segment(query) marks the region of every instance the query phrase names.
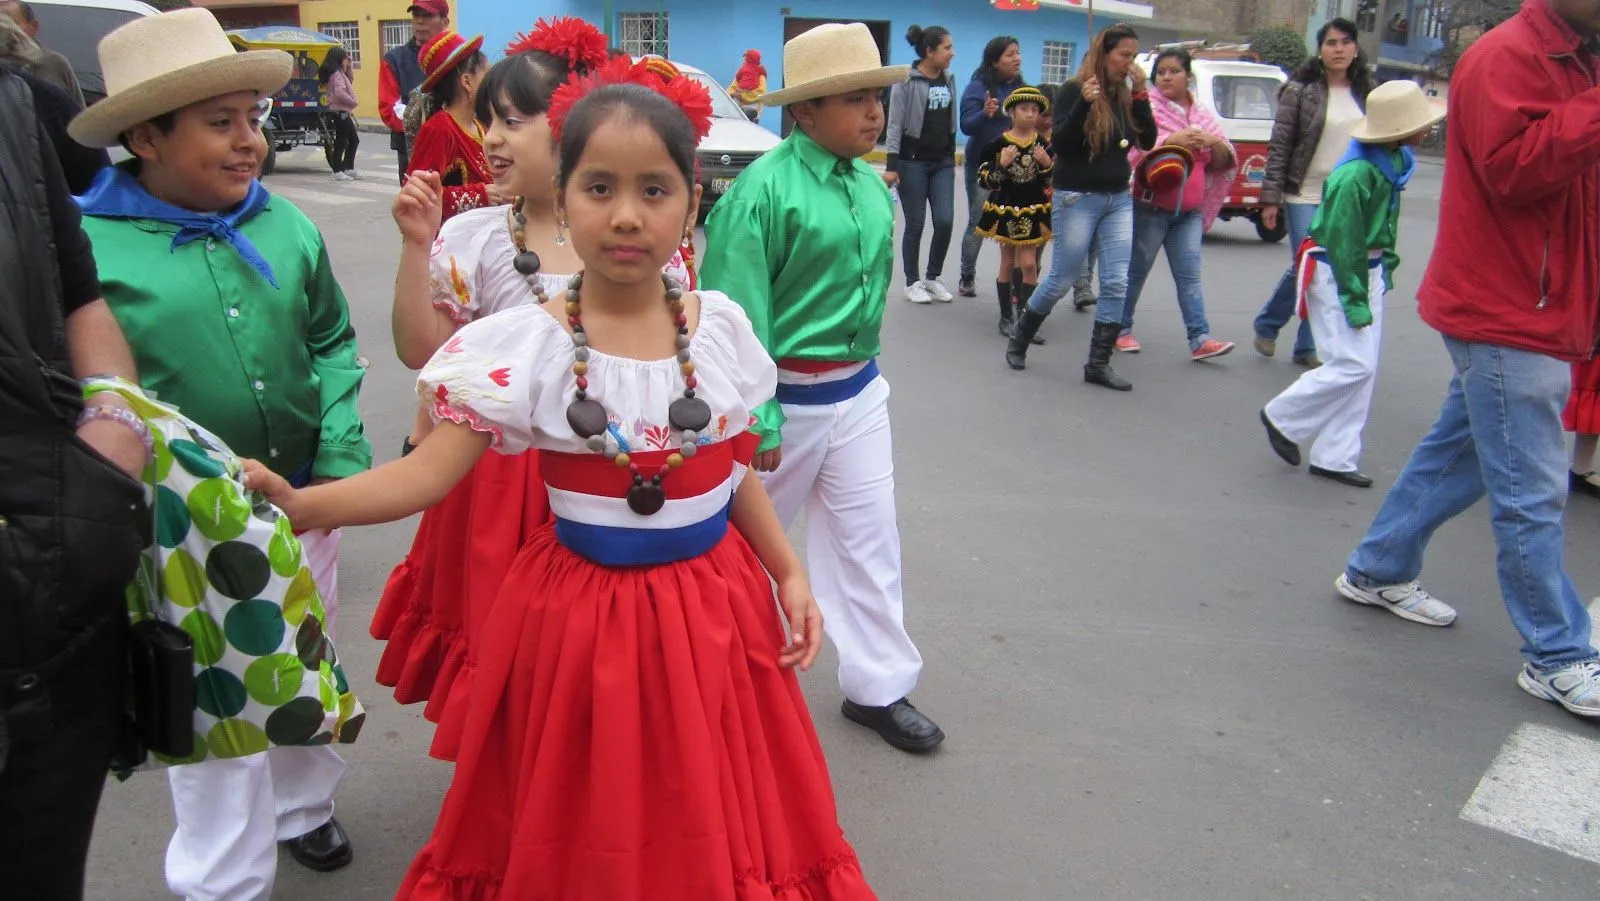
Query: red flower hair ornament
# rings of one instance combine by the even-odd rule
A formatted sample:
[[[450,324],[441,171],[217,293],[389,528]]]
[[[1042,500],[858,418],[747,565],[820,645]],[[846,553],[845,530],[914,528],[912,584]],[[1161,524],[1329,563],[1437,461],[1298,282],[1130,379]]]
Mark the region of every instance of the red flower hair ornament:
[[[625,56],[617,56],[587,74],[574,74],[554,92],[547,116],[554,139],[560,141],[566,120],[576,103],[591,92],[605,86],[619,84],[636,84],[649,88],[664,96],[682,111],[688,119],[698,140],[702,140],[709,134],[713,118],[711,98],[707,89],[696,80],[681,76],[677,69],[663,59],[647,57],[636,63]]]
[[[577,17],[564,16],[551,19],[540,18],[531,33],[520,33],[505,49],[506,56],[533,51],[540,51],[565,60],[571,71],[592,71],[605,64],[608,58],[606,37],[593,25]]]

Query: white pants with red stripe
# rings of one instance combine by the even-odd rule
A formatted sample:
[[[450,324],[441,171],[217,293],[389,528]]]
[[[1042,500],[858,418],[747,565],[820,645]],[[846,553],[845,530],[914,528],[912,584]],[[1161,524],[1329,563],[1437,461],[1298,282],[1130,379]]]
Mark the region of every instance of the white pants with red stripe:
[[[1296,382],[1266,405],[1266,415],[1285,436],[1298,444],[1315,438],[1310,450],[1309,464],[1334,472],[1357,471],[1362,448],[1362,432],[1367,421],[1378,368],[1385,287],[1382,267],[1369,268],[1368,287],[1372,325],[1354,330],[1347,322],[1330,265],[1309,253],[1303,257],[1301,279],[1307,315],[1322,365],[1303,374]]]
[[[333,795],[347,767],[331,746],[281,747],[243,758],[215,759],[168,769],[177,827],[166,854],[166,877],[170,890],[189,901],[265,901],[271,897],[278,856],[278,843],[303,835],[324,825],[333,815]],[[313,531],[300,535],[305,560],[325,601],[328,637],[334,636],[337,604],[337,555],[340,531]]]
[[[911,694],[918,681],[923,660],[904,627],[901,558],[895,503],[892,444],[888,406],[890,387],[880,376],[853,398],[829,406],[785,404],[781,464],[776,471],[761,476],[786,529],[803,508],[806,515],[806,561],[811,584],[839,658],[839,682],[845,698],[865,706],[885,706]]]

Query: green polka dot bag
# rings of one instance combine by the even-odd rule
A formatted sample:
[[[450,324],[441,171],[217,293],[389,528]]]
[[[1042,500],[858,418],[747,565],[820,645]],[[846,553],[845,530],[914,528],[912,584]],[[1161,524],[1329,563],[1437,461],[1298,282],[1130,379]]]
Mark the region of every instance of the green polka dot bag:
[[[222,441],[178,412],[118,380],[95,380],[86,386],[86,395],[112,390],[130,404],[148,426],[154,439],[155,458],[143,475],[154,520],[139,575],[126,594],[133,623],[151,616],[182,628],[193,641],[196,697],[194,754],[181,760],[151,754],[145,768],[244,756],[277,747],[354,742],[366,716],[348,682],[324,626],[325,606],[288,519],[261,496],[244,488],[241,462]]]

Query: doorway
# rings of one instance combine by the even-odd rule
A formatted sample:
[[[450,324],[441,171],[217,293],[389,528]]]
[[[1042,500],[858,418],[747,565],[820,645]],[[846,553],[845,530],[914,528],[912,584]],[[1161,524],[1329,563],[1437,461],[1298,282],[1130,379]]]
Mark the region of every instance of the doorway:
[[[785,43],[797,36],[823,24],[852,24],[860,20],[849,20],[817,18],[785,17],[784,22],[784,34],[783,39]],[[889,65],[889,48],[890,22],[886,20],[862,21],[868,28],[879,51],[882,65]],[[786,137],[791,133],[793,121],[786,107],[782,114],[781,134]],[[889,88],[883,91],[883,102],[887,111]]]

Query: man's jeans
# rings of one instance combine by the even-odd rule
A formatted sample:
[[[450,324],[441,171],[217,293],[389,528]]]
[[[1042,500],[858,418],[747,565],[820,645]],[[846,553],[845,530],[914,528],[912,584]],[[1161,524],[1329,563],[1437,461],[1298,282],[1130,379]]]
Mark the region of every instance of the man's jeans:
[[[1255,335],[1262,338],[1276,339],[1280,331],[1296,314],[1295,270],[1292,261],[1299,247],[1306,237],[1318,207],[1314,204],[1288,203],[1282,206],[1280,213],[1287,221],[1291,264],[1278,283],[1271,297],[1254,321]],[[1315,346],[1308,321],[1301,320],[1293,350],[1294,356],[1304,356],[1315,352]]]
[[[919,281],[919,253],[926,220],[930,207],[933,224],[933,232],[925,278],[933,280],[940,277],[952,237],[954,210],[954,163],[953,158],[936,162],[900,160],[898,190],[905,219],[902,241],[902,263],[906,285]]]
[[[1130,193],[1073,192],[1057,190],[1053,197],[1052,226],[1054,232],[1050,270],[1029,303],[1029,310],[1048,315],[1059,300],[1069,292],[1093,246],[1098,242],[1100,293],[1095,318],[1097,322],[1121,323],[1127,286],[1133,227],[1133,202]]]
[[[1199,210],[1186,212],[1178,215],[1138,205],[1134,217],[1134,239],[1129,272],[1128,286],[1122,320],[1124,336],[1132,333],[1135,308],[1158,254],[1165,248],[1168,265],[1175,283],[1178,306],[1184,322],[1191,351],[1198,347],[1210,333],[1201,288],[1201,244],[1204,232],[1204,220]]]
[[[1437,529],[1487,494],[1497,553],[1497,570],[1502,595],[1513,624],[1523,637],[1522,657],[1544,671],[1598,656],[1590,644],[1591,621],[1563,567],[1563,512],[1568,494],[1568,469],[1561,415],[1570,387],[1570,366],[1545,355],[1445,338],[1456,371],[1436,424],[1416,449],[1384,501],[1370,530],[1347,562],[1347,578],[1364,588],[1409,582],[1419,577],[1427,544]]]
[[[990,192],[979,184],[976,165],[965,165],[964,172],[966,193],[968,204],[968,216],[967,225],[962,237],[960,267],[960,277],[964,280],[975,280],[977,259],[985,240],[977,231],[977,225]],[[1009,273],[1004,273],[1001,278],[1009,278]]]

